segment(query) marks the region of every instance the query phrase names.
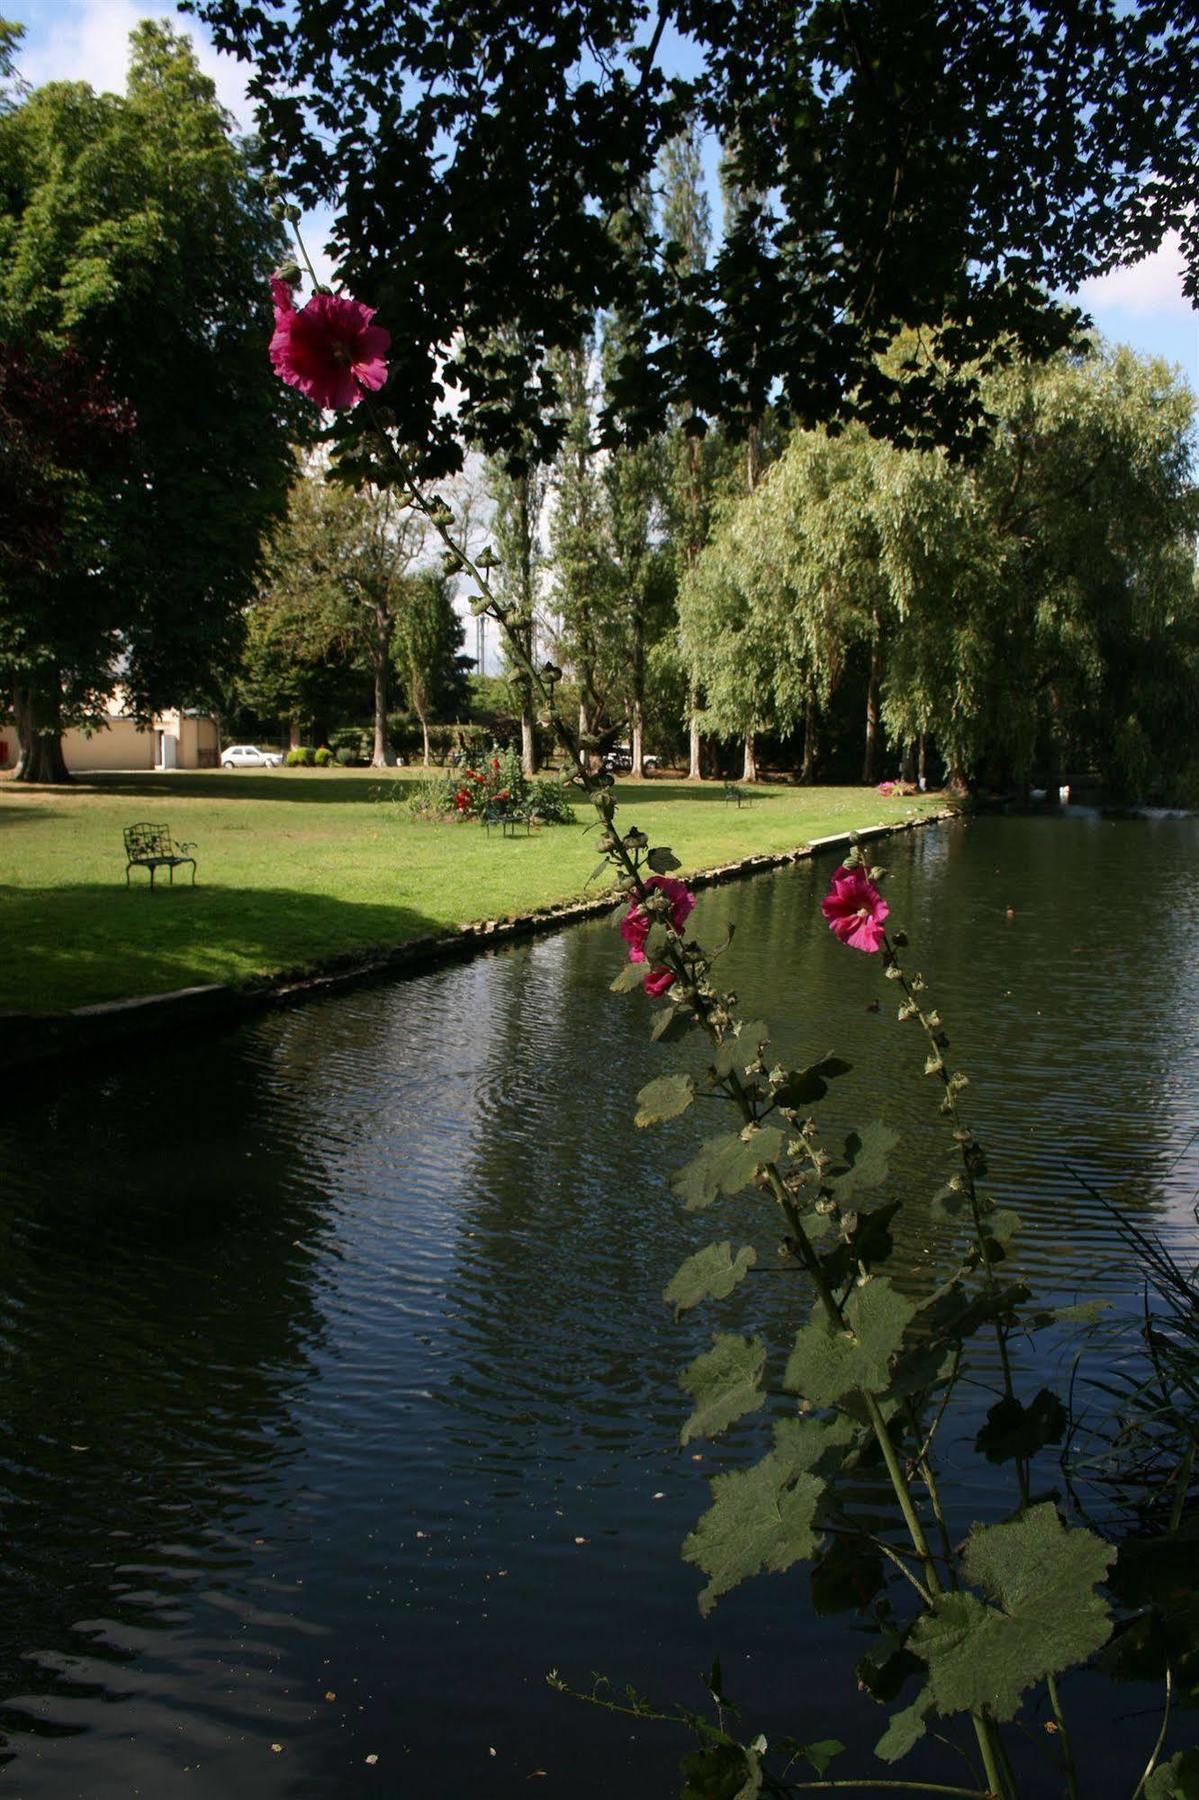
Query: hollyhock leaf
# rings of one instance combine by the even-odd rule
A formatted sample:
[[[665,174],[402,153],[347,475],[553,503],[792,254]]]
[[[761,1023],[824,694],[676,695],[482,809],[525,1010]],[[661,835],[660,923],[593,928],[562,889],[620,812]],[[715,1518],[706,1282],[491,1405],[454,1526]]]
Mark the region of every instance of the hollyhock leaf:
[[[888,1387],[891,1358],[900,1347],[906,1326],[915,1315],[915,1306],[882,1276],[853,1291],[843,1313],[852,1335],[833,1326],[819,1302],[814,1309],[810,1322],[798,1332],[784,1375],[784,1386],[813,1406],[830,1406],[852,1392],[882,1393]]]
[[[667,874],[672,870],[682,866],[669,847],[659,846],[650,850],[647,859],[649,867],[657,873]]]
[[[638,1108],[634,1122],[640,1128],[668,1120],[681,1114],[695,1100],[697,1089],[691,1075],[672,1074],[656,1078],[640,1090],[638,1096]]]
[[[1015,1396],[1004,1396],[990,1408],[984,1425],[977,1435],[975,1447],[991,1463],[998,1464],[1017,1458],[1029,1458],[1048,1445],[1062,1441],[1068,1422],[1066,1408],[1058,1397],[1043,1387],[1026,1408]]]
[[[681,1429],[680,1444],[685,1445],[697,1436],[716,1437],[737,1419],[761,1408],[765,1400],[760,1384],[766,1361],[766,1347],[762,1338],[749,1339],[730,1334],[722,1334],[714,1339],[712,1349],[698,1356],[681,1375],[680,1384],[695,1402],[695,1410]]]
[[[893,1763],[906,1756],[925,1733],[925,1719],[933,1704],[932,1697],[926,1689],[911,1705],[892,1716],[887,1730],[875,1746],[875,1754],[883,1761]]]
[[[753,1749],[732,1743],[713,1743],[682,1758],[680,1768],[684,1781],[679,1800],[753,1800],[763,1789],[763,1772],[759,1757]]]
[[[982,1227],[985,1235],[1006,1246],[1020,1229],[1021,1223],[1020,1215],[1011,1209],[998,1209],[985,1218]]]
[[[1047,1677],[1087,1660],[1108,1638],[1113,1627],[1106,1603],[1095,1591],[1115,1557],[1116,1549],[1088,1530],[1063,1525],[1052,1502],[1044,1502],[1011,1521],[972,1529],[963,1559],[966,1578],[990,1597],[990,1604],[971,1591],[939,1595],[934,1612],[918,1619],[910,1639],[911,1650],[929,1665],[929,1689],[940,1713],[988,1708],[1000,1722],[1015,1717],[1024,1692]]]
[[[852,1194],[878,1186],[887,1178],[889,1153],[901,1139],[880,1121],[876,1120],[860,1130],[850,1133],[845,1142],[844,1156],[845,1168],[835,1168],[826,1178],[826,1184],[834,1194],[839,1204],[844,1206]]]
[[[625,964],[609,985],[611,992],[624,993],[642,989],[645,971],[644,964],[630,963]]]
[[[1199,1800],[1199,1750],[1192,1749],[1179,1752],[1155,1770],[1146,1783],[1144,1790],[1144,1800]]]
[[[670,941],[670,935],[666,926],[660,921],[654,921],[649,927],[644,940],[643,949],[646,960],[651,963],[659,962]]]
[[[868,1543],[860,1540],[836,1538],[813,1565],[809,1576],[814,1609],[818,1616],[825,1617],[866,1607],[884,1585],[886,1574],[882,1555]]]
[[[783,1133],[774,1127],[752,1129],[746,1137],[736,1133],[725,1134],[707,1141],[688,1165],[676,1175],[671,1184],[672,1190],[690,1211],[703,1208],[713,1203],[720,1194],[732,1195],[751,1183],[758,1168],[777,1159],[783,1143]]]
[[[700,1610],[706,1617],[719,1597],[762,1569],[779,1573],[814,1553],[821,1541],[813,1523],[828,1467],[856,1435],[848,1420],[823,1421],[783,1420],[775,1427],[775,1448],[751,1468],[718,1475],[710,1482],[713,1503],[683,1544],[683,1556],[711,1578],[699,1598]]]
[[[692,1014],[680,1008],[671,1005],[657,1011],[650,1035],[653,1042],[664,1041],[672,1041],[682,1037],[695,1027],[696,1021]]]
[[[742,1246],[733,1257],[731,1241],[709,1245],[692,1255],[682,1264],[664,1291],[664,1299],[674,1307],[676,1318],[703,1300],[726,1298],[757,1263],[758,1255],[754,1246]]]
[[[770,1028],[764,1021],[754,1020],[743,1023],[738,1034],[727,1038],[716,1048],[713,1058],[713,1064],[719,1078],[723,1079],[735,1069],[744,1070],[761,1060],[763,1050],[770,1040]]]

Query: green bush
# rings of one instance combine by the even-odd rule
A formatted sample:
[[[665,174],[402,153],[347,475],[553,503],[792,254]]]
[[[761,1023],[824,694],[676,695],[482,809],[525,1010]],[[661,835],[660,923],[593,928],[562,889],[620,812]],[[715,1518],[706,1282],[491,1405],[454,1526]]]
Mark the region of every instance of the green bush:
[[[331,732],[328,742],[339,762],[342,760],[340,754],[343,750],[348,753],[347,761],[341,766],[366,765],[370,763],[373,751],[373,732],[359,726],[347,726]]]
[[[314,762],[317,767],[327,767],[331,765],[334,759],[330,748],[323,746],[316,748],[314,755]]]
[[[547,824],[570,824],[576,822],[576,816],[566,788],[560,781],[550,778],[538,778],[529,785],[527,800],[532,816]]]
[[[311,747],[298,747],[289,750],[286,754],[285,765],[289,767],[309,767],[314,766],[316,759],[316,751]]]
[[[338,766],[343,767],[354,766],[358,759],[348,747],[343,746],[336,749],[333,755]]]

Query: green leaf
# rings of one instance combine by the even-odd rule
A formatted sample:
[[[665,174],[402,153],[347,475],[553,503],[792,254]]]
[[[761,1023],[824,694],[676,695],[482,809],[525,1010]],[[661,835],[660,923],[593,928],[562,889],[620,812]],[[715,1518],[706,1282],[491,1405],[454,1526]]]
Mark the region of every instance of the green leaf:
[[[618,993],[630,992],[642,987],[648,970],[645,964],[626,962],[610,984],[610,991]]]
[[[903,1203],[896,1201],[859,1215],[848,1237],[821,1261],[827,1281],[835,1287],[848,1280],[857,1264],[870,1270],[888,1259],[893,1249],[893,1238],[888,1227]]]
[[[643,948],[646,960],[651,965],[658,963],[671,940],[671,935],[665,923],[660,920],[655,920],[649,925]]]
[[[699,1598],[700,1611],[706,1616],[720,1596],[763,1568],[777,1573],[812,1555],[820,1542],[812,1523],[825,1483],[824,1475],[857,1435],[849,1421],[783,1420],[775,1428],[775,1449],[750,1469],[717,1475],[710,1484],[714,1502],[683,1544],[683,1556],[711,1578]]]
[[[693,1013],[669,1003],[655,1012],[650,1041],[673,1041],[686,1035],[697,1024]]]
[[[801,1070],[789,1072],[785,1084],[776,1091],[775,1098],[780,1106],[797,1110],[821,1100],[827,1092],[828,1080],[849,1071],[851,1065],[831,1054]]]
[[[837,1756],[843,1753],[846,1747],[840,1740],[830,1739],[797,1746],[793,1754],[804,1759],[819,1777],[823,1777]]]
[[[911,1705],[892,1716],[887,1730],[875,1746],[875,1754],[883,1761],[893,1763],[904,1757],[925,1734],[925,1718],[933,1703],[932,1697],[926,1688]]]
[[[975,1448],[991,1462],[997,1464],[1016,1458],[1029,1458],[1049,1444],[1061,1442],[1068,1423],[1067,1413],[1059,1398],[1046,1389],[1041,1389],[1027,1408],[1013,1396],[1004,1396],[988,1412],[986,1422],[976,1438]]]
[[[752,1246],[743,1246],[733,1258],[731,1242],[726,1241],[708,1246],[689,1257],[679,1269],[664,1292],[664,1299],[674,1306],[676,1318],[705,1298],[722,1299],[728,1296],[757,1262],[757,1250]]]
[[[985,1235],[996,1240],[1005,1246],[1010,1242],[1020,1228],[1022,1222],[1019,1214],[1009,1209],[1000,1209],[983,1219],[982,1228]]]
[[[739,1034],[727,1038],[715,1049],[712,1063],[718,1075],[722,1079],[735,1069],[743,1070],[760,1060],[763,1049],[770,1041],[770,1032],[767,1023],[759,1020],[742,1023]]]
[[[1144,1789],[1144,1800],[1199,1800],[1199,1750],[1192,1749],[1179,1752],[1157,1768],[1147,1782]]]
[[[673,1074],[658,1077],[641,1089],[638,1095],[639,1106],[633,1123],[641,1128],[676,1117],[692,1104],[696,1096],[696,1087],[692,1076],[684,1074]]]
[[[826,1179],[825,1185],[833,1192],[839,1204],[844,1207],[852,1194],[880,1185],[887,1178],[889,1153],[899,1141],[899,1135],[877,1120],[859,1131],[851,1133],[845,1141],[844,1166],[835,1166]]]
[[[1096,1324],[1113,1303],[1104,1299],[1093,1299],[1086,1301],[1038,1311],[1027,1316],[1025,1322],[1036,1329],[1061,1323]]]
[[[696,1409],[682,1429],[680,1441],[683,1446],[697,1436],[715,1437],[738,1418],[761,1408],[765,1398],[759,1388],[766,1361],[766,1346],[761,1338],[749,1339],[730,1334],[715,1337],[712,1349],[698,1356],[680,1376],[680,1384],[693,1398]]]
[[[683,1758],[680,1766],[684,1779],[680,1800],[752,1800],[762,1792],[763,1776],[760,1760],[753,1750],[734,1744],[712,1744]]]
[[[885,1571],[882,1556],[868,1542],[837,1537],[811,1569],[810,1581],[814,1610],[821,1617],[866,1607],[884,1585]]]
[[[719,1194],[732,1195],[751,1183],[758,1168],[776,1159],[782,1149],[783,1133],[774,1127],[747,1128],[747,1135],[727,1134],[708,1140],[696,1156],[672,1181],[672,1190],[691,1211],[713,1204]]]
[[[934,1613],[919,1618],[911,1635],[911,1649],[928,1664],[930,1692],[941,1713],[988,1708],[999,1721],[1014,1718],[1025,1689],[1086,1659],[1106,1642],[1112,1626],[1106,1603],[1093,1591],[1115,1557],[1115,1549],[1086,1529],[1064,1527],[1052,1502],[1045,1502],[1012,1521],[972,1529],[964,1556],[964,1574],[996,1602],[988,1605],[970,1591],[940,1595]]]
[[[660,874],[667,874],[682,866],[679,860],[667,846],[659,846],[650,850],[647,859],[648,865],[653,872]]]
[[[888,1387],[890,1360],[899,1347],[906,1327],[915,1314],[916,1306],[892,1287],[888,1279],[880,1277],[855,1290],[845,1308],[845,1320],[853,1335],[832,1326],[819,1302],[808,1325],[799,1330],[784,1376],[784,1385],[813,1406],[829,1406],[856,1390],[878,1394]]]

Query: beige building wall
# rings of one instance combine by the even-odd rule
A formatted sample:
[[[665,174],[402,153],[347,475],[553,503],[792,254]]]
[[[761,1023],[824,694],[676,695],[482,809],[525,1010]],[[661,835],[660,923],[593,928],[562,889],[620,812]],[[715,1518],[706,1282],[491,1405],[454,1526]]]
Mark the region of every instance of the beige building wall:
[[[107,727],[90,735],[79,729],[69,729],[63,735],[63,752],[68,769],[73,772],[152,769],[155,765],[155,739],[153,731],[140,728],[135,720],[118,716],[110,716]]]
[[[212,718],[169,711],[155,716],[151,724],[144,728],[121,711],[119,698],[115,698],[104,728],[90,734],[78,729],[69,729],[63,736],[63,751],[68,770],[81,773],[99,771],[215,768],[219,766],[219,741],[216,723]]]

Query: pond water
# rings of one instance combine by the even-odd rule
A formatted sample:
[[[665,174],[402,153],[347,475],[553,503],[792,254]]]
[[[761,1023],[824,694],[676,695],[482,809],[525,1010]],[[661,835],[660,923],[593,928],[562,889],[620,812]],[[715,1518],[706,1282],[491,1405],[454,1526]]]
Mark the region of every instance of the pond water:
[[[697,1139],[696,1115],[635,1134],[632,1096],[674,1056],[647,1042],[647,1003],[607,991],[623,946],[608,920],[407,981],[264,1017],[234,1034],[134,1058],[9,1105],[1,1119],[0,1666],[5,1791],[29,1800],[236,1800],[317,1795],[665,1797],[686,1741],[550,1693],[551,1667],[584,1687],[595,1670],[670,1703],[703,1704],[699,1673],[720,1652],[729,1690],[767,1731],[876,1738],[886,1715],[852,1689],[860,1649],[841,1621],[814,1621],[804,1573],[748,1582],[701,1622],[679,1543],[707,1502],[706,1476],[747,1456],[755,1427],[680,1452],[678,1368],[705,1342],[718,1313],[673,1324],[660,1292],[688,1251],[763,1217],[746,1195],[720,1218],[682,1214],[664,1187]],[[906,923],[973,1083],[970,1113],[990,1153],[995,1188],[1027,1221],[1018,1256],[1041,1293],[1138,1304],[1138,1271],[1082,1177],[1177,1243],[1185,1240],[1198,1178],[1199,822],[1001,819],[930,829],[886,846],[893,914]],[[722,968],[750,1011],[775,1019],[785,1055],[841,1050],[856,1065],[821,1112],[828,1130],[881,1114],[904,1133],[894,1188],[913,1197],[898,1263],[918,1286],[931,1280],[939,1249],[925,1217],[943,1132],[917,1043],[897,1027],[877,961],[839,948],[818,918],[829,860],[703,894],[695,922],[709,942],[731,916],[739,934]],[[1071,1691],[1108,1769],[1141,1770],[1156,1729],[1153,1694],[1094,1695],[1085,1679]],[[719,1321],[773,1312],[775,1342],[809,1304],[795,1282],[750,1281]],[[962,1525],[984,1500],[965,1429],[947,1444]],[[1104,1338],[1084,1366],[1103,1372]]]

